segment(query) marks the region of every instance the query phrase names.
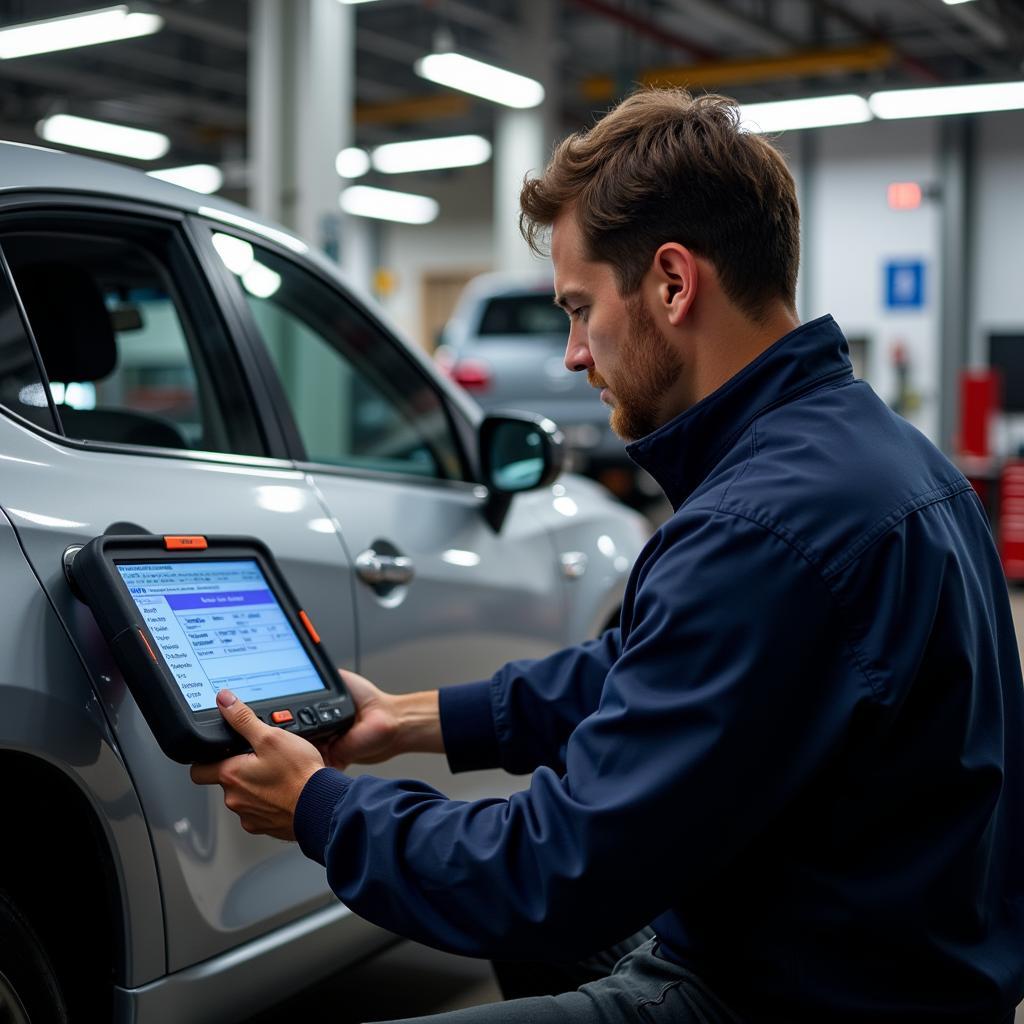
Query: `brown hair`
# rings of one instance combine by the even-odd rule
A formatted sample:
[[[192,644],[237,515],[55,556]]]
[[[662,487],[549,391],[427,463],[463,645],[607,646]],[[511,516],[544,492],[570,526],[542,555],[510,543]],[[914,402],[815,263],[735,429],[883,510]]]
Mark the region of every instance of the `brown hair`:
[[[760,320],[769,301],[780,298],[794,308],[799,252],[799,213],[793,180],[779,152],[764,138],[740,129],[740,112],[734,100],[716,94],[693,97],[683,89],[641,91],[630,96],[589,129],[570,135],[558,145],[542,177],[526,180],[521,192],[520,230],[535,253],[544,254],[544,232],[562,211],[572,206],[591,259],[612,264],[623,296],[636,292],[660,245],[674,240],[713,263],[728,297],[749,316]]]

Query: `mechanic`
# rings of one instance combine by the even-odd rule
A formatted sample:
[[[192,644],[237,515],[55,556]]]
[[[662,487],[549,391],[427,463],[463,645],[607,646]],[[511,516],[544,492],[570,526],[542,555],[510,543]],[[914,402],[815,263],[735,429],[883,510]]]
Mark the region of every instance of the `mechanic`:
[[[458,954],[515,960],[583,958],[652,924],[654,936],[624,957],[609,977],[558,996],[534,997],[441,1015],[450,1022],[672,1021],[677,1022],[1009,1022],[1024,988],[1024,690],[1005,583],[986,519],[969,483],[932,445],[853,377],[845,338],[829,315],[799,325],[795,313],[799,218],[793,179],[769,141],[741,129],[734,101],[673,90],[634,94],[591,128],[561,142],[543,175],[523,186],[521,227],[536,250],[550,238],[557,302],[571,317],[565,365],[589,375],[634,460],[658,480],[675,511],[643,550],[627,584],[619,629],[546,658],[507,664],[490,680],[397,697],[345,672],[359,710],[356,725],[320,752],[300,738],[264,725],[227,691],[217,698],[226,720],[250,741],[255,753],[192,770],[197,783],[219,783],[246,830],[291,839],[326,868],[331,888],[356,913],[400,935]],[[409,750],[445,752],[454,772],[494,766],[533,775],[528,789],[505,800],[454,802],[423,783],[344,774],[350,762],[375,763]]]

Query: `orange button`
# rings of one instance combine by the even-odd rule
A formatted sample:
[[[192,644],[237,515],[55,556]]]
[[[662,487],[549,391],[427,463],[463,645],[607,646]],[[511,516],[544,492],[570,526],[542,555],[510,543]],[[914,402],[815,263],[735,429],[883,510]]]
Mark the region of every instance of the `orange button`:
[[[294,716],[290,710],[279,710],[271,713],[271,720],[276,724],[282,724],[294,721]]]
[[[321,640],[319,635],[308,616],[303,610],[298,610],[299,617],[314,643],[320,644]]]
[[[202,550],[207,549],[208,545],[205,537],[200,535],[173,535],[164,537],[166,549],[171,550],[191,549],[196,550]]]
[[[154,662],[158,662],[157,657],[144,633],[139,628],[138,632],[147,650]]]

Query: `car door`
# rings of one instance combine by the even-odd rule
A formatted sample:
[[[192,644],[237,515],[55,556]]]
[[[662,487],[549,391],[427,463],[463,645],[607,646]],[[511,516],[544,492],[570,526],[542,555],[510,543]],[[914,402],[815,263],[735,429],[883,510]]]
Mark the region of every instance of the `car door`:
[[[0,321],[6,334],[22,332],[22,354],[31,350],[46,372],[46,384],[33,383],[4,365],[0,421],[0,504],[17,531],[18,539],[87,666],[146,815],[161,878],[169,972],[207,958],[320,906],[333,903],[320,867],[304,858],[294,846],[246,835],[223,805],[220,790],[193,786],[186,769],[162,755],[105,646],[90,612],[73,597],[61,569],[64,550],[105,532],[250,534],[268,543],[339,665],[356,665],[354,607],[344,552],[309,476],[286,460],[275,417],[262,422],[257,410],[267,399],[248,385],[214,298],[184,234],[182,215],[121,203],[26,195],[0,202]]]
[[[279,392],[284,425],[297,463],[326,502],[354,569],[360,671],[391,692],[406,692],[488,677],[506,660],[543,655],[566,643],[566,610],[560,567],[550,539],[529,507],[532,495],[517,497],[499,531],[490,525],[485,512],[489,495],[473,478],[455,416],[441,388],[408,349],[312,262],[303,262],[263,240],[209,224],[209,248],[218,254],[233,290],[240,328],[261,348],[263,368]],[[516,788],[507,776],[473,774],[453,779],[437,757],[410,755],[373,771],[427,778],[451,795],[470,796]]]

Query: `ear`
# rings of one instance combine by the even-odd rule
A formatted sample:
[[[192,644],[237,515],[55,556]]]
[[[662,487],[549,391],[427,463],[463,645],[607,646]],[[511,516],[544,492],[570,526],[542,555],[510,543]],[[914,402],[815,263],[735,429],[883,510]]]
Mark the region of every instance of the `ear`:
[[[657,301],[659,307],[672,326],[677,327],[683,322],[696,296],[699,280],[697,260],[691,250],[678,243],[670,242],[664,244],[656,251],[652,263],[651,271],[657,290]]]

